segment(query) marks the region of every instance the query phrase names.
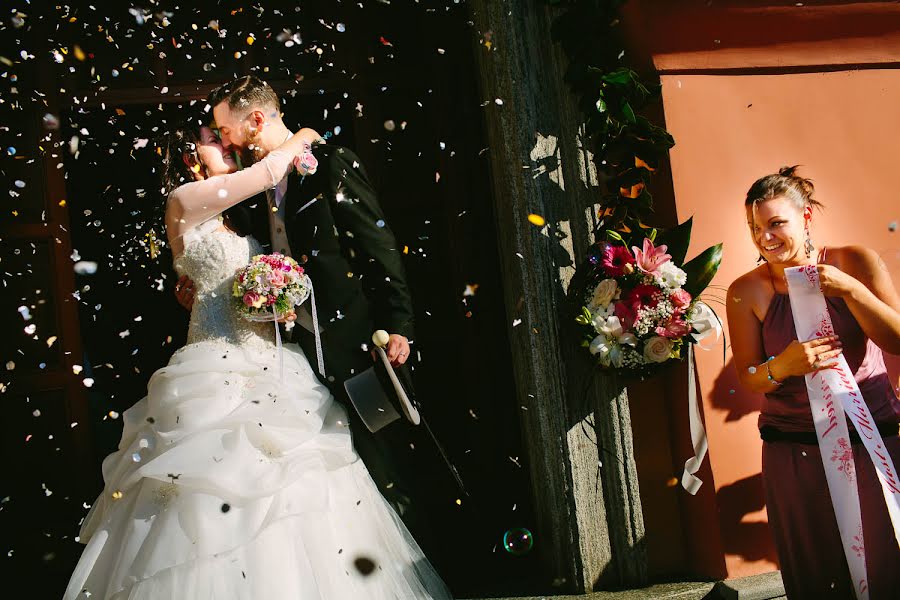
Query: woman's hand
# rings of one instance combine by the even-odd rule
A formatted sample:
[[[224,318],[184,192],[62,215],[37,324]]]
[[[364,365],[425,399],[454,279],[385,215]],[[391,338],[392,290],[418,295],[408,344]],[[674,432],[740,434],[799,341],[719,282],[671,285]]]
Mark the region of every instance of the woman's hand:
[[[318,132],[310,128],[302,128],[294,134],[278,147],[278,150],[290,155],[297,157],[309,153],[312,145],[319,143],[324,143]]]
[[[768,363],[769,370],[773,378],[780,382],[791,376],[802,376],[823,369],[831,368],[837,364],[836,358],[841,352],[842,343],[837,335],[815,339],[807,342],[795,340],[780,354]]]
[[[295,311],[292,309],[287,312],[277,317],[277,321],[280,323],[292,323],[297,319]]]
[[[821,290],[825,296],[848,298],[861,284],[858,280],[834,266],[826,264],[818,264],[817,267]]]

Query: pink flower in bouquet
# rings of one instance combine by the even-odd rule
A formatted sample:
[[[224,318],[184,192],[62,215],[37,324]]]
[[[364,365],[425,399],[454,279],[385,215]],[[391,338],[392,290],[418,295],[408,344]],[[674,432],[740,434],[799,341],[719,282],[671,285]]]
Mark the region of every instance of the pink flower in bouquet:
[[[284,287],[285,283],[285,277],[283,271],[277,270],[269,274],[267,277],[268,282],[273,286],[277,288]]]
[[[655,286],[647,284],[642,284],[635,287],[630,291],[625,300],[631,308],[633,312],[637,313],[642,308],[647,307],[652,308],[656,306],[660,299],[660,290]]]
[[[601,263],[605,271],[609,276],[616,277],[620,276],[626,273],[628,265],[634,264],[634,260],[627,248],[623,246],[607,245],[604,249]]]
[[[686,309],[689,305],[692,299],[691,295],[683,289],[678,289],[669,296],[669,298],[676,309]]]
[[[614,309],[614,315],[618,317],[624,329],[629,330],[631,329],[637,317],[636,312],[631,305],[625,302],[616,302]]]
[[[246,306],[250,307],[255,305],[259,302],[260,298],[259,294],[252,292],[248,292],[243,295],[243,301]]]
[[[272,305],[276,302],[276,296],[274,295],[268,295],[265,302],[267,306],[271,306]]]
[[[662,325],[656,327],[655,331],[658,336],[670,339],[676,339],[688,334],[691,330],[691,326],[679,315],[673,315]]]
[[[645,238],[643,244],[643,250],[636,247],[632,247],[637,268],[646,273],[651,274],[655,273],[661,264],[669,261],[672,257],[666,253],[667,247],[666,245],[655,247],[649,238]]]
[[[293,268],[296,272],[302,275],[304,272],[304,268],[298,265],[294,265]]]

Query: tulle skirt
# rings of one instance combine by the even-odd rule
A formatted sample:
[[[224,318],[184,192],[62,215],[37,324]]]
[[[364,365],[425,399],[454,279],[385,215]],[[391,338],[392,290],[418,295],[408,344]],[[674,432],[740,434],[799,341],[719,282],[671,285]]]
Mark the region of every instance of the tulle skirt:
[[[103,461],[105,488],[82,523],[80,539],[87,546],[72,576],[64,597],[124,600],[258,600],[450,598],[450,593],[393,510],[380,495],[362,461],[354,453],[345,411],[315,377],[303,353],[293,344],[284,345],[282,369],[274,347],[250,349],[218,342],[201,342],[184,347],[150,379],[147,396],[124,413],[124,432],[118,450]]]

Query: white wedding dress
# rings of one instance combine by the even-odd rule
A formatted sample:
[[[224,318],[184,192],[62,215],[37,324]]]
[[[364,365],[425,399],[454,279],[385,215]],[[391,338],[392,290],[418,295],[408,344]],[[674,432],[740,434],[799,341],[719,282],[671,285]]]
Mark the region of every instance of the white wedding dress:
[[[87,545],[66,590],[65,599],[128,600],[332,600],[450,598],[450,594],[396,514],[383,499],[353,448],[345,411],[316,378],[305,356],[294,343],[283,345],[283,381],[271,323],[251,323],[240,318],[231,303],[232,277],[261,248],[255,240],[222,230],[216,218],[184,235],[185,252],[176,260],[176,269],[194,280],[196,295],[186,344],[148,382],[148,395],[124,413],[124,430],[118,451],[103,460],[104,489],[82,524],[80,540]]]

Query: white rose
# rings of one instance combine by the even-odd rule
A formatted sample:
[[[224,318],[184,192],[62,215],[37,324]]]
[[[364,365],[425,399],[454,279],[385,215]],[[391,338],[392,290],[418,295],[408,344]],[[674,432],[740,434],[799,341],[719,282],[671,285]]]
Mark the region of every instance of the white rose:
[[[615,297],[618,291],[618,287],[617,282],[613,279],[605,279],[598,284],[595,289],[590,303],[591,307],[597,308],[602,307],[606,307]]]
[[[668,261],[657,268],[656,275],[657,281],[663,286],[673,290],[682,287],[686,282],[686,273],[672,262]]]
[[[673,345],[672,341],[666,338],[658,336],[654,336],[646,341],[644,345],[643,356],[647,361],[660,363],[666,361],[671,355]]]

